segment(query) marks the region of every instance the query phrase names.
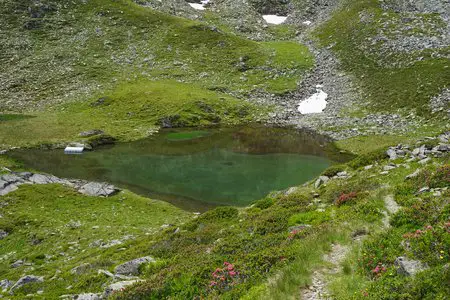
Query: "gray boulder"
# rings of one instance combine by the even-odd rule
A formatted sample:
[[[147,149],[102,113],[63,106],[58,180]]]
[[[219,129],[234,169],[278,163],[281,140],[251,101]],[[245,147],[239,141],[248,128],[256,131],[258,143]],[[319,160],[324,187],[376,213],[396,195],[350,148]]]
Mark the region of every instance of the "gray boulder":
[[[7,279],[5,279],[0,281],[0,289],[3,291],[7,290],[7,289],[13,285],[13,282]]]
[[[88,272],[92,267],[92,265],[88,263],[84,263],[80,265],[71,269],[70,273],[73,274],[80,275]]]
[[[110,296],[113,292],[120,291],[132,285],[141,281],[142,280],[131,280],[127,281],[123,281],[114,283],[108,286],[105,290],[103,294],[103,297],[106,298]]]
[[[106,197],[111,196],[115,194],[120,191],[116,187],[107,183],[89,182],[79,187],[78,190],[81,193],[90,196],[101,196]]]
[[[326,184],[329,180],[330,178],[326,176],[321,176],[316,180],[315,184],[315,188],[319,188],[322,184]]]
[[[40,277],[32,275],[27,275],[22,277],[11,287],[10,292],[10,294],[13,294],[14,290],[18,289],[25,285],[32,283],[40,283],[44,282],[44,281],[43,277]]]
[[[11,268],[17,268],[23,265],[24,263],[24,261],[22,260],[17,260],[17,261],[11,264]]]
[[[145,256],[147,257],[143,257],[132,260],[117,266],[115,269],[115,273],[121,275],[138,275],[139,273],[139,267],[144,264],[148,263],[155,262],[155,259],[149,256]]]
[[[101,299],[101,294],[87,293],[83,294],[75,295],[73,298],[73,299],[78,300],[97,300]]]
[[[8,232],[4,231],[5,230],[0,230],[0,240],[1,240],[7,237],[8,236]]]
[[[421,263],[420,261],[412,260],[406,257],[399,257],[395,260],[394,264],[397,268],[397,273],[402,275],[409,276],[413,276],[419,272],[420,272],[428,268],[426,265]]]
[[[398,157],[396,152],[395,149],[394,149],[391,148],[387,150],[386,153],[389,157],[392,160],[398,159],[396,158]]]

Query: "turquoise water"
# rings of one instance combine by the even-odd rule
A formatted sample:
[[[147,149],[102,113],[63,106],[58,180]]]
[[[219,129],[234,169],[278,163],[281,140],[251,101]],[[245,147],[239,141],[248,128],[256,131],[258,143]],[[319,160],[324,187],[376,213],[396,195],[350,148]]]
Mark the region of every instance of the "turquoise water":
[[[83,179],[108,182],[146,196],[167,201],[185,209],[201,211],[217,205],[247,205],[275,190],[281,190],[307,181],[319,174],[332,163],[325,149],[326,139],[306,133],[284,129],[257,127],[253,128],[208,129],[208,134],[200,134],[194,130],[189,140],[190,132],[185,130],[172,131],[164,131],[153,137],[135,142],[123,143],[78,155],[65,155],[62,150],[30,150],[13,152],[12,156],[24,162],[25,166],[62,177]],[[178,135],[181,139],[172,139]]]

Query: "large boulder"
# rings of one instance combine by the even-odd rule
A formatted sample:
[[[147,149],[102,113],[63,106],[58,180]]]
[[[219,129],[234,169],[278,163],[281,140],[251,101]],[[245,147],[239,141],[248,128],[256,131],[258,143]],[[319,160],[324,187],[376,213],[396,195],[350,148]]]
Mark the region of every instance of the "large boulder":
[[[399,257],[395,260],[394,264],[397,268],[397,273],[400,274],[408,276],[413,276],[417,273],[422,271],[428,268],[427,266],[419,261],[415,260],[412,260],[406,257]]]
[[[14,290],[18,289],[25,285],[32,283],[39,283],[44,282],[44,281],[43,277],[40,277],[32,275],[27,275],[22,277],[11,287],[10,292],[10,294],[13,294]]]
[[[154,262],[156,260],[149,256],[145,256],[147,257],[143,257],[132,260],[117,266],[115,269],[115,273],[121,275],[138,275],[139,273],[139,267],[144,264]]]

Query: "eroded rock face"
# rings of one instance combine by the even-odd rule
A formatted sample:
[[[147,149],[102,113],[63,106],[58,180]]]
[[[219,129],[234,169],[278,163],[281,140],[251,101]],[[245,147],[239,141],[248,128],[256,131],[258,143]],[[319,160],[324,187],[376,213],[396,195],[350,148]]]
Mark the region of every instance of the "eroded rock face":
[[[408,276],[413,276],[418,273],[428,268],[427,266],[419,261],[415,260],[408,259],[407,257],[399,257],[395,260],[394,265],[397,266],[397,273],[400,274]]]
[[[21,173],[13,173],[0,176],[0,197],[18,189],[18,186],[25,184],[51,184],[56,183],[75,188],[80,193],[90,196],[98,196],[105,197],[112,196],[121,190],[112,185],[107,183],[90,182],[82,180],[74,180],[62,179],[52,175],[39,174],[35,174],[28,172],[23,172]],[[0,231],[0,239],[3,237]]]
[[[129,261],[120,265],[115,268],[115,273],[121,275],[138,275],[139,273],[139,267],[144,264],[152,262],[155,262],[155,259],[149,256],[146,256]]]
[[[43,277],[40,277],[32,275],[27,275],[22,277],[11,287],[10,292],[10,294],[13,294],[14,290],[18,289],[25,285],[32,283],[40,282],[44,282],[44,281]]]

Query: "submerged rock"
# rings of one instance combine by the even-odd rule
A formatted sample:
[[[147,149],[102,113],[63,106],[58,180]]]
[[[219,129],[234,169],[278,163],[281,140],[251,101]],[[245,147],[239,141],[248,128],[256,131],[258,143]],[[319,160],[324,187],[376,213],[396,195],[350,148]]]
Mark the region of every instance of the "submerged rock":
[[[148,263],[155,262],[155,259],[149,256],[146,256],[129,261],[120,265],[115,268],[115,273],[121,275],[138,275],[139,273],[139,267],[144,264]]]

